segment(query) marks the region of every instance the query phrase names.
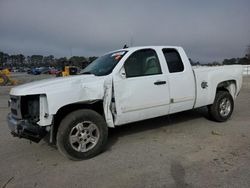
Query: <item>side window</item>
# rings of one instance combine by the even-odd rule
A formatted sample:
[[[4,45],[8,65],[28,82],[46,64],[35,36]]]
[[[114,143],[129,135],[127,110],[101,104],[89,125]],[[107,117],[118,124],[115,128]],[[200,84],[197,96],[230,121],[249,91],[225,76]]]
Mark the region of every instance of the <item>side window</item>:
[[[180,56],[178,52],[174,49],[163,49],[163,51],[167,64],[168,68],[170,73],[181,72],[184,70],[184,66]]]
[[[125,62],[124,66],[127,78],[132,77],[146,76],[149,75],[162,74],[160,65],[159,60],[156,53],[153,49],[142,49],[144,50],[139,50],[130,55],[130,56]]]

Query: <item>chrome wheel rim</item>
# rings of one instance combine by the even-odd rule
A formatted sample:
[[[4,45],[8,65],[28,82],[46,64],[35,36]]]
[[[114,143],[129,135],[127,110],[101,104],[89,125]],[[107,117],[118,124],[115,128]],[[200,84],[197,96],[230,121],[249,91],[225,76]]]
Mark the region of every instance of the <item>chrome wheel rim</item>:
[[[230,112],[232,107],[231,108],[231,103],[229,99],[225,98],[223,98],[220,103],[219,106],[219,110],[221,111],[219,111],[221,116],[225,117],[229,115]]]
[[[99,140],[100,134],[98,127],[93,122],[89,121],[85,121],[80,123],[79,123],[71,129],[69,137],[69,141],[73,149],[78,152],[86,152],[90,150],[95,147]]]

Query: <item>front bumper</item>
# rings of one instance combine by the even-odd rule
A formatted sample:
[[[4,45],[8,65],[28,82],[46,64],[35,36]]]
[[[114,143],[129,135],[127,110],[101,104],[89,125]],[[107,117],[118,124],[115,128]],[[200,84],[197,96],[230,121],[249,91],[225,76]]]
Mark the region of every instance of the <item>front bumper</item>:
[[[45,129],[45,127],[41,127],[37,125],[34,125],[30,123],[26,120],[20,120],[13,118],[11,114],[8,114],[7,118],[8,126],[11,132],[11,133],[14,137],[25,138],[37,143],[45,136],[47,132]]]

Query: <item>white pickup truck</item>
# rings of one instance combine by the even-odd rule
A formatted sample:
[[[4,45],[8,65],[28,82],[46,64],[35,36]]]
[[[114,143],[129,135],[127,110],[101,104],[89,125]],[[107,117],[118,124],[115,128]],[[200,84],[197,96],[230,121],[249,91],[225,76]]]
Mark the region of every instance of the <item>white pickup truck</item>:
[[[204,106],[208,106],[208,112],[213,120],[221,122],[226,121],[232,114],[234,107],[234,101],[239,93],[242,85],[242,69],[240,65],[192,68],[183,48],[172,46],[147,46],[122,49],[105,54],[93,62],[81,72],[81,75],[37,81],[11,88],[9,104],[11,112],[7,118],[8,124],[12,134],[21,138],[25,138],[38,142],[48,133],[52,142],[56,142],[59,151],[68,158],[75,160],[90,158],[100,153],[105,147],[108,136],[108,129],[132,122],[148,119]]]

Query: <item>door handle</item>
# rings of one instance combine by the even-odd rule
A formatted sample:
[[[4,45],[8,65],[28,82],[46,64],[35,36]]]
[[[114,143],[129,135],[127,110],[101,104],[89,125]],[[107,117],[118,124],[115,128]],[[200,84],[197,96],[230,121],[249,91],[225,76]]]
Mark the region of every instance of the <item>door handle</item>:
[[[161,85],[166,84],[166,81],[157,81],[153,83],[156,85]]]

